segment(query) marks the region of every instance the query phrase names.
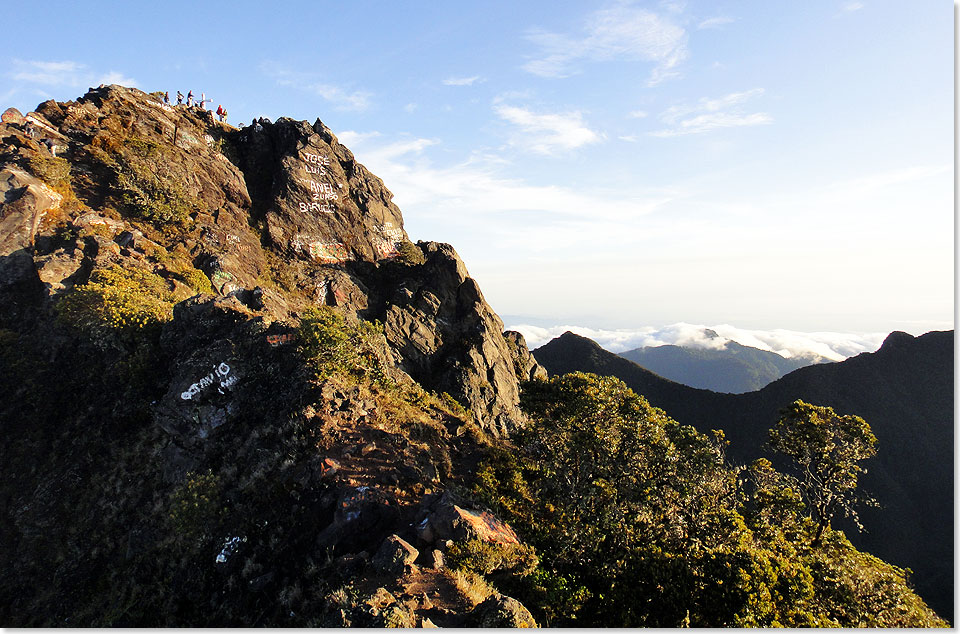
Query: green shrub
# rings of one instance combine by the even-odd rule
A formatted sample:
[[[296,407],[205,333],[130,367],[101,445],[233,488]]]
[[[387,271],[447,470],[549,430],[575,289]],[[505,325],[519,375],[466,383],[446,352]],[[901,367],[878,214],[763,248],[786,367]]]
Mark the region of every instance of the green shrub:
[[[358,378],[366,377],[376,382],[385,380],[384,369],[374,346],[374,338],[382,336],[382,328],[379,324],[363,321],[351,326],[342,313],[331,307],[324,306],[308,309],[303,315],[298,331],[299,351],[313,371],[316,378],[321,379],[337,374]]]
[[[465,542],[454,543],[448,550],[446,556],[448,565],[452,568],[476,573],[482,575],[487,575],[496,571],[509,571],[518,576],[524,576],[531,573],[537,567],[539,560],[534,549],[527,544],[498,544],[476,539],[472,539]]]
[[[135,332],[147,327],[172,319],[172,302],[166,281],[153,273],[140,269],[127,269],[117,265],[110,268],[95,271],[86,284],[78,287],[64,297],[57,306],[60,317],[70,325],[86,330],[109,329],[118,331]]]
[[[174,530],[181,536],[189,540],[202,539],[211,535],[223,513],[219,500],[221,485],[220,478],[209,470],[205,474],[189,473],[184,483],[171,494],[168,518]]]
[[[127,138],[119,148],[114,167],[121,206],[128,215],[146,220],[160,226],[174,224],[185,226],[189,223],[190,215],[201,210],[202,204],[186,191],[182,183],[183,174],[177,173],[172,166],[179,163],[172,150],[150,140],[137,138]]]
[[[27,168],[36,176],[50,185],[55,188],[59,186],[70,184],[70,164],[66,159],[59,157],[49,157],[41,155],[35,155],[27,158],[26,163]]]
[[[425,257],[420,248],[411,242],[404,240],[397,247],[398,254],[397,261],[407,265],[422,265],[425,261]]]
[[[215,292],[209,278],[201,271],[191,266],[185,266],[174,272],[174,275],[181,280],[198,293],[209,294],[214,294]]]
[[[797,480],[776,472],[768,461],[758,461],[747,471],[724,464],[722,433],[711,437],[676,422],[614,378],[576,373],[524,384],[520,402],[531,422],[516,434],[517,450],[494,451],[477,467],[473,493],[492,507],[537,549],[541,565],[511,593],[550,625],[679,627],[934,626],[943,624],[908,587],[905,572],[853,548],[841,532],[822,527],[806,515]],[[463,548],[453,559],[472,569],[488,568],[495,555],[482,548]],[[812,538],[822,530],[821,542]]]

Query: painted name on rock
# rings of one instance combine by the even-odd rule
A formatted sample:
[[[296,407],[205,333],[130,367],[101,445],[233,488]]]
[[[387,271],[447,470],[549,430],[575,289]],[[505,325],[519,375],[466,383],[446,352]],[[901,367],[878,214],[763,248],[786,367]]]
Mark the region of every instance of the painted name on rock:
[[[268,335],[266,339],[271,346],[275,347],[286,344],[292,342],[295,338],[295,334],[289,333],[291,334],[275,335]]]
[[[303,160],[307,163],[305,167],[306,172],[310,174],[316,174],[321,176],[327,174],[327,168],[329,167],[330,163],[329,157],[319,155],[308,152],[303,152],[304,156]]]
[[[181,393],[182,400],[191,400],[204,389],[219,382],[218,392],[223,393],[223,389],[228,388],[237,382],[237,377],[231,374],[231,367],[222,361],[218,366],[215,366],[214,371],[209,374],[190,386],[189,389]]]
[[[295,234],[290,243],[291,247],[296,250],[309,255],[313,259],[323,263],[341,263],[351,258],[349,252],[343,243],[338,243],[328,242],[299,234]]]

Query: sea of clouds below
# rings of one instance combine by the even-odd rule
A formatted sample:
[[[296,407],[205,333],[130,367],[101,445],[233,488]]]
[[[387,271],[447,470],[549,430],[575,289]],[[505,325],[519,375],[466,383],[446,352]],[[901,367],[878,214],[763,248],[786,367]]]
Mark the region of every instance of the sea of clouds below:
[[[786,358],[803,357],[815,360],[819,357],[832,361],[840,361],[864,352],[875,352],[889,333],[800,332],[781,329],[771,330],[751,330],[739,328],[727,324],[708,326],[682,322],[660,327],[644,327],[636,329],[605,330],[579,326],[566,325],[543,327],[526,324],[511,325],[506,329],[520,331],[524,336],[531,351],[568,331],[591,339],[610,352],[618,353],[636,348],[671,344],[685,347],[721,349],[731,340],[743,345],[774,352]],[[715,332],[719,337],[711,337],[708,330]]]

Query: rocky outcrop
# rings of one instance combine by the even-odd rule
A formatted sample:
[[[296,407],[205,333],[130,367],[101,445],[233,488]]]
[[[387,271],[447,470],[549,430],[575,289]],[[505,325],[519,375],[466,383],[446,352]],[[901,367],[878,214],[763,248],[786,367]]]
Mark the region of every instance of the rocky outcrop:
[[[517,377],[521,381],[527,381],[537,379],[548,379],[548,373],[546,369],[540,364],[529,350],[524,337],[522,333],[515,331],[505,331],[504,337],[510,349]]]
[[[418,244],[425,257],[424,264],[411,266],[393,262],[381,264],[371,277],[371,296],[377,298],[366,314],[383,322],[385,336],[399,355],[401,366],[418,382],[448,393],[468,407],[483,428],[497,435],[504,435],[521,423],[517,369],[509,344],[503,333],[503,323],[486,302],[477,284],[469,275],[465,266],[451,245],[432,242],[422,242]]]
[[[41,301],[41,288],[52,298],[84,282],[95,269],[115,264],[157,272],[168,280],[180,300],[207,289],[220,296],[258,294],[266,319],[295,322],[299,311],[313,304],[333,305],[383,323],[393,362],[428,389],[448,393],[470,410],[482,428],[501,437],[520,424],[518,378],[529,378],[541,372],[518,334],[504,336],[502,324],[451,245],[429,242],[418,245],[426,261],[412,264],[399,257],[398,246],[409,242],[400,212],[382,181],[363,167],[324,124],[282,119],[236,128],[215,121],[210,111],[168,105],[135,89],[107,86],[92,90],[75,102],[44,102],[22,122],[1,123],[0,191],[5,194],[0,216],[0,287],[17,287],[16,306]],[[50,174],[30,174],[38,159],[67,161],[70,175],[57,181],[72,195],[70,206],[45,180]],[[62,150],[56,158],[38,140],[52,138]],[[26,133],[27,121],[33,122],[35,138]],[[46,231],[37,232],[50,210]]]

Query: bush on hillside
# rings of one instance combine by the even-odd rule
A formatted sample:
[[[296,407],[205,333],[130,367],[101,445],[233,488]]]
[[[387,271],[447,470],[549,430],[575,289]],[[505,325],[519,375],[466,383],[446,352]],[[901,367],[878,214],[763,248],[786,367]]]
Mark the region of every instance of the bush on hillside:
[[[382,336],[382,327],[376,323],[361,321],[354,325],[349,325],[343,313],[331,307],[323,306],[308,309],[302,317],[298,332],[299,349],[318,380],[337,374],[356,377],[366,377],[376,382],[385,380],[383,368],[375,347],[375,339]]]
[[[854,549],[840,532],[824,528],[821,545],[814,542],[819,523],[810,517],[795,479],[777,473],[767,461],[757,461],[749,471],[725,465],[723,434],[709,437],[675,421],[614,378],[576,373],[525,384],[521,402],[532,421],[517,437],[517,452],[495,452],[478,467],[474,494],[498,510],[537,550],[540,560],[536,573],[516,581],[516,596],[550,625],[642,627],[944,626],[910,589],[903,571]]]
[[[105,329],[126,333],[133,333],[172,319],[172,301],[166,281],[157,275],[141,269],[129,269],[116,265],[108,269],[95,270],[87,283],[76,288],[59,302],[57,309],[62,320],[71,325],[87,331],[96,331]]]

